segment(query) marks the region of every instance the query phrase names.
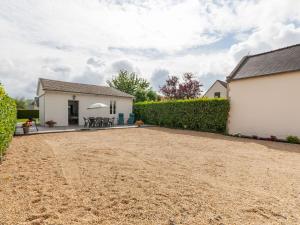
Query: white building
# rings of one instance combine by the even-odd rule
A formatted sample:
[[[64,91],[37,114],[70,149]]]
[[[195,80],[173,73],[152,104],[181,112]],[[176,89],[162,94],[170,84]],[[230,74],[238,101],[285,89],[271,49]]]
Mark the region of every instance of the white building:
[[[219,80],[216,80],[213,84],[207,91],[203,96],[203,97],[212,98],[227,98],[227,83],[223,81]]]
[[[300,44],[264,53],[244,57],[228,78],[228,97],[230,101],[230,108],[228,124],[228,130],[230,134],[241,134],[251,136],[253,135],[261,137],[266,137],[275,136],[283,139],[290,135],[292,135],[300,137],[300,106],[299,102],[300,94]]]
[[[124,121],[126,122],[132,112],[133,102],[133,96],[110,87],[75,83],[52,80],[40,78],[38,82],[37,93],[39,105],[39,112],[41,125],[44,125],[48,121],[52,120],[56,122],[56,126],[81,125],[84,125],[84,121],[83,117],[105,117],[114,118],[117,122],[118,113],[124,113]],[[109,107],[97,109],[88,109],[88,107],[95,103],[102,103],[107,105]]]

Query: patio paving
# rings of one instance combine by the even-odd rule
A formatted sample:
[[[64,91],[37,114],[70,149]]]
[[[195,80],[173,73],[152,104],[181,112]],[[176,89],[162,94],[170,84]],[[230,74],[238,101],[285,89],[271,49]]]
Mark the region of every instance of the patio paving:
[[[97,130],[116,129],[135,128],[138,126],[134,125],[118,125],[111,127],[92,127],[90,128],[82,126],[58,126],[54,127],[42,126],[38,125],[37,128],[37,130],[35,126],[31,126],[29,132],[30,133],[25,135],[41,134],[52,133],[69,132],[84,131]],[[22,125],[22,123],[18,123],[16,127],[15,135],[17,136],[24,135]],[[145,125],[143,126],[147,127],[150,125]]]

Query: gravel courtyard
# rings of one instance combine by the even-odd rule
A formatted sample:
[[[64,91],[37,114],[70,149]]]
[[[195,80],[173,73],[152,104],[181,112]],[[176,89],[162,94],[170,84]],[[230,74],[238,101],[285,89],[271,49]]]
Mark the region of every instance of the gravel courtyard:
[[[130,129],[120,129],[26,136],[14,138],[7,152],[6,159],[0,166],[0,225],[33,224],[73,224],[134,225],[201,225],[282,224],[295,225],[300,223],[300,145],[242,139],[207,133],[156,128],[134,128]]]

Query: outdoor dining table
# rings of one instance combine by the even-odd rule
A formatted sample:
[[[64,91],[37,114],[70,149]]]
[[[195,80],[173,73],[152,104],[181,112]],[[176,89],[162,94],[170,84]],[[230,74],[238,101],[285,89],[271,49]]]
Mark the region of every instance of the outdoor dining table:
[[[100,118],[94,117],[88,117],[88,122],[89,120],[88,126],[91,127],[102,127],[113,126],[114,122],[114,118],[104,117],[98,117]]]

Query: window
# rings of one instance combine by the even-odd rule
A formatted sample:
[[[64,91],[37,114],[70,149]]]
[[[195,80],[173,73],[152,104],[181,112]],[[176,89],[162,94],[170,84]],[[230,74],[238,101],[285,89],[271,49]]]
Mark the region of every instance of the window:
[[[113,114],[116,114],[116,101],[114,101],[113,108]]]
[[[220,92],[215,92],[214,95],[215,98],[220,98]]]
[[[113,112],[112,108],[113,106],[112,105],[112,101],[110,101],[110,114],[114,114],[111,112]]]
[[[111,99],[110,104],[110,114],[116,114],[116,101],[112,101]]]

